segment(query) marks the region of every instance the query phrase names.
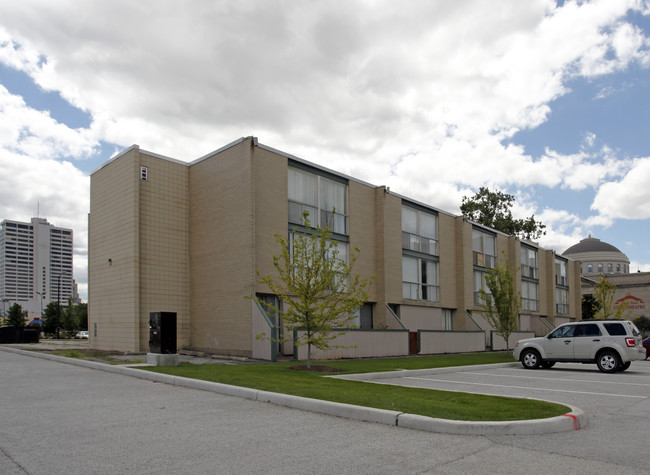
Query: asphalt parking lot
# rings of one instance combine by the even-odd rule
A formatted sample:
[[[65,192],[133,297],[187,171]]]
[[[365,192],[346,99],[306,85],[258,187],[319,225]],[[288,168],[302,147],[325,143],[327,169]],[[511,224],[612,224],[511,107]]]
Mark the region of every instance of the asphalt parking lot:
[[[629,474],[650,473],[647,461],[647,428],[650,422],[650,406],[647,398],[627,398],[627,403],[608,404],[612,396],[605,396],[603,411],[590,411],[589,424],[582,429],[550,434],[515,436],[489,436],[440,434],[334,417],[154,381],[0,350],[0,371],[2,375],[0,417],[0,474],[81,473],[337,473],[397,473],[442,474],[493,473],[506,474],[533,473],[604,473]],[[471,374],[460,376],[458,368],[435,377],[453,381],[460,387],[480,386],[466,383],[499,384],[505,391],[507,376],[517,374],[514,364],[485,368],[474,367],[462,372],[480,374],[482,380]],[[555,389],[542,377],[558,374],[560,379],[588,380],[607,376],[588,366],[560,366],[556,369],[523,372],[538,377],[541,384],[534,390]],[[628,372],[609,376],[630,386],[647,383],[650,362],[635,362]],[[574,389],[562,388],[565,395]],[[520,380],[511,386],[523,386]]]
[[[484,369],[477,367],[467,370],[425,375],[407,375],[375,380],[380,383],[414,387],[504,396],[542,399],[578,407],[590,414],[612,413],[647,401],[650,395],[650,360],[633,362],[628,371],[611,374],[606,374],[599,371],[596,365],[558,363],[551,369],[527,370],[517,363],[496,368]]]
[[[551,369],[526,370],[519,363],[486,368],[466,367],[456,370],[448,368],[442,372],[427,375],[395,374],[389,378],[374,379],[377,383],[515,397],[536,398],[570,405],[584,410],[587,415],[588,423],[581,430],[537,436],[490,436],[493,441],[526,450],[537,451],[580,459],[607,461],[620,467],[612,473],[625,473],[622,467],[635,467],[632,473],[650,473],[650,466],[647,461],[648,431],[650,424],[650,360],[633,362],[628,370],[620,373],[606,374],[599,371],[596,365],[558,363]],[[588,469],[575,469],[567,470],[571,473],[589,473]]]

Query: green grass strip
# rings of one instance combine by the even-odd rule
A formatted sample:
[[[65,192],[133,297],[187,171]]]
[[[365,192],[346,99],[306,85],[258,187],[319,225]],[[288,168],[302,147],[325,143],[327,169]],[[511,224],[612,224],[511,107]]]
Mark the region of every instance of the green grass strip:
[[[394,386],[356,381],[341,380],[323,377],[329,375],[432,368],[510,362],[515,361],[504,353],[481,353],[479,354],[430,356],[418,357],[314,362],[313,365],[324,365],[339,369],[341,372],[321,372],[297,371],[289,368],[304,362],[245,364],[221,364],[183,365],[176,367],[157,367],[145,368],[150,371],[262,390],[337,402],[397,411],[444,419],[471,421],[507,421],[548,418],[571,412],[568,407],[558,404],[533,400]]]

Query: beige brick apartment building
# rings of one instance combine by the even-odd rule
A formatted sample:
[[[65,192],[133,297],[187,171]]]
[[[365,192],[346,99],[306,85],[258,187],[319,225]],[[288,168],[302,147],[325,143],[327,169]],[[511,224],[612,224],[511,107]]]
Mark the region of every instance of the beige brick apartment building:
[[[477,310],[476,297],[488,269],[499,259],[506,259],[516,273],[523,304],[519,324],[521,331],[542,334],[557,323],[580,318],[580,263],[443,211],[392,192],[383,186],[374,186],[260,144],[250,136],[234,142],[189,164],[142,150],[134,145],[109,161],[91,175],[91,209],[89,217],[89,329],[92,348],[145,353],[149,348],[149,312],[161,311],[177,313],[177,347],[198,351],[273,359],[280,353],[293,354],[293,346],[257,340],[255,335],[267,330],[271,320],[246,296],[259,295],[272,299],[256,282],[256,269],[262,274],[273,274],[272,256],[280,251],[273,234],[287,235],[289,228],[298,224],[303,211],[308,211],[317,224],[330,227],[342,253],[357,247],[360,251],[354,271],[364,276],[376,276],[370,289],[371,300],[359,311],[359,329],[341,337],[357,346],[351,353],[332,353],[333,357],[471,351],[494,347],[493,334]]]

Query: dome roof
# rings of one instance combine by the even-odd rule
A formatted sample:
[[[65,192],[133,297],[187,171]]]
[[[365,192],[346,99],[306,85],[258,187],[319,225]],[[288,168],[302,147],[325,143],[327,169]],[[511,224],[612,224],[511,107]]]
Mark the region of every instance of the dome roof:
[[[610,252],[623,253],[618,249],[612,245],[595,238],[589,237],[582,240],[578,243],[570,247],[564,251],[563,255],[575,254],[589,252]]]

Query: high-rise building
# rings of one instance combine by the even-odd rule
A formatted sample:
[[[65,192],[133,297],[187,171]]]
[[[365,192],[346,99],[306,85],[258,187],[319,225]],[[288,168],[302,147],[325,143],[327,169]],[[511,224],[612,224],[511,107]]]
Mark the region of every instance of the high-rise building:
[[[50,301],[60,301],[62,305],[67,305],[68,299],[73,297],[73,233],[71,229],[55,227],[44,218],[32,218],[30,223],[8,220],[2,220],[0,232],[0,296],[3,304],[2,309],[3,313],[16,302],[33,317],[40,315]]]

